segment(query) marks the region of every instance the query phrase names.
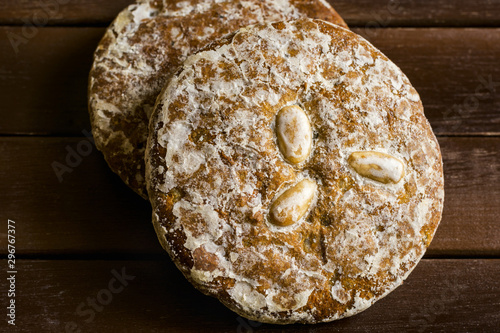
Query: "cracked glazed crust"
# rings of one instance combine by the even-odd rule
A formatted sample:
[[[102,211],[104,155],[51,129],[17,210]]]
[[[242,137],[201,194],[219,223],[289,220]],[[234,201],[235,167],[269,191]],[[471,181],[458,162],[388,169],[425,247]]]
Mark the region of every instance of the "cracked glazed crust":
[[[153,222],[160,241],[178,267],[196,288],[217,298],[230,309],[252,320],[279,324],[327,322],[359,313],[400,285],[416,265],[429,245],[441,218],[444,197],[442,164],[439,145],[425,116],[419,96],[401,70],[364,39],[347,30],[320,20],[304,19],[243,28],[202,52],[188,58],[181,71],[176,74],[159,97],[150,125],[150,135],[146,153],[148,190],[153,209]],[[309,159],[297,165],[290,165],[280,153],[275,133],[275,117],[280,108],[296,104],[305,111],[313,130],[313,146]],[[318,184],[315,196],[307,214],[292,226],[276,227],[269,222],[269,208],[275,198],[302,179],[308,179]],[[392,156],[403,162],[405,169],[404,177],[396,184],[385,184],[360,176],[348,163],[349,154],[358,151],[375,151]]]
[[[155,1],[140,1],[121,12],[109,28],[96,50],[89,80],[89,108],[93,133],[97,147],[101,150],[110,167],[135,191],[146,198],[146,187],[144,177],[144,152],[147,139],[147,125],[157,96],[163,86],[187,56],[199,50],[223,35],[230,33],[243,26],[266,21],[270,22],[305,17],[321,18],[345,26],[344,20],[323,0],[197,0],[185,1],[173,0]]]

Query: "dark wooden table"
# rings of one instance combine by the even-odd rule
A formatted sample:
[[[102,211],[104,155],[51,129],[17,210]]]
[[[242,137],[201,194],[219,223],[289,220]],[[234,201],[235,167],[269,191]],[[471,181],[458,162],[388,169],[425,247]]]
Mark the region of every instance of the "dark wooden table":
[[[170,262],[158,243],[150,222],[150,206],[133,193],[109,170],[100,153],[88,143],[89,123],[86,106],[86,83],[94,49],[110,20],[132,0],[0,0],[0,9],[0,228],[1,255],[0,304],[2,320],[0,331],[27,332],[298,332],[500,332],[500,0],[494,0],[354,0],[337,0],[334,5],[354,31],[366,37],[402,68],[420,93],[429,119],[441,145],[445,164],[446,196],[444,215],[436,236],[425,257],[405,283],[390,295],[359,315],[333,323],[312,326],[294,325],[285,327],[253,323],[239,317],[213,299],[204,296],[192,288]],[[15,221],[15,267],[8,268],[8,219]],[[16,312],[15,328],[5,321],[10,299],[15,299]],[[10,271],[15,269],[15,297],[8,296]],[[59,180],[53,167],[63,165],[68,169]]]

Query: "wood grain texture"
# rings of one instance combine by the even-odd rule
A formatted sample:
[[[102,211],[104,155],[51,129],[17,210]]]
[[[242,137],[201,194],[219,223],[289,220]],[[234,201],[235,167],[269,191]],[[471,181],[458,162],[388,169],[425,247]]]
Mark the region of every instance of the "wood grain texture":
[[[331,323],[315,325],[294,325],[282,326],[254,323],[240,317],[227,309],[216,300],[201,294],[188,283],[169,260],[153,261],[18,261],[17,290],[16,302],[18,306],[16,332],[66,332],[66,325],[74,325],[83,332],[245,332],[266,333],[283,331],[297,333],[358,332],[494,332],[500,325],[500,281],[497,276],[500,269],[500,260],[423,260],[403,285],[365,311],[353,317]],[[123,289],[120,282],[114,281],[113,270],[129,276]],[[6,290],[7,279],[1,278],[0,290]],[[115,290],[122,289],[122,292],[108,293],[110,281]],[[92,298],[96,303],[96,310],[91,310]],[[6,326],[6,321],[1,321],[0,330]],[[2,259],[2,267],[6,264]]]
[[[2,221],[9,219],[16,220],[18,227],[18,253],[33,256],[43,254],[60,255],[86,255],[99,256],[161,254],[162,252],[152,228],[149,204],[129,190],[108,168],[101,155],[95,149],[78,164],[70,159],[72,173],[63,173],[61,184],[52,167],[54,160],[64,165],[69,151],[77,151],[82,138],[28,138],[0,138],[0,183],[2,187],[0,194],[0,209]],[[445,188],[446,192],[444,216],[435,238],[428,251],[428,256],[500,256],[500,244],[500,138],[440,138],[445,167]],[[3,242],[6,236],[0,229],[0,236]],[[5,253],[6,249],[2,247],[0,253]]]
[[[39,1],[31,0],[0,0],[0,24],[5,25],[23,25],[27,23],[35,24],[38,19],[43,26],[50,25],[108,25],[116,16],[120,11],[130,4],[135,3],[135,0],[43,0]]]
[[[110,171],[101,154],[93,147],[92,152],[78,163],[78,158],[73,156],[66,160],[70,150],[77,152],[79,142],[89,142],[80,138],[0,138],[0,182],[2,189],[0,196],[0,213],[3,220],[10,219],[16,221],[17,229],[18,253],[31,254],[85,255],[105,256],[110,254],[135,255],[146,253],[162,253],[161,248],[156,238],[151,222],[151,209],[149,203],[131,191],[115,174]],[[55,161],[68,167],[72,171],[62,174],[62,182],[60,182],[52,166]],[[3,244],[6,229],[1,229],[0,233]],[[1,252],[6,254],[6,248],[2,246]],[[82,145],[80,150],[85,149]]]
[[[421,95],[428,117],[437,135],[470,135],[500,135],[500,68],[497,64],[500,57],[500,29],[360,29],[353,30],[363,35],[390,57],[407,75]],[[19,47],[19,53],[15,52],[7,38],[0,38],[0,97],[2,101],[0,131],[4,135],[31,134],[72,136],[81,134],[81,130],[89,127],[86,99],[87,79],[92,60],[92,53],[104,31],[102,28],[66,28],[39,28],[37,34]],[[22,28],[2,27],[0,34],[12,33],[22,36]]]
[[[432,1],[420,0],[328,0],[343,17],[350,26],[363,26],[367,25],[377,27],[416,26],[498,26],[500,22],[500,0],[479,0],[475,1],[459,0],[436,0]],[[1,0],[0,5],[0,24],[22,25],[37,20],[49,25],[108,25],[120,11],[128,5],[134,2],[133,0],[36,0]]]
[[[500,256],[500,138],[439,138],[443,157],[445,178],[445,203],[442,221],[427,254],[434,256],[438,255],[442,256],[451,255],[462,256]]]
[[[1,29],[0,48],[0,99],[2,103],[0,114],[2,118],[0,125],[0,134],[77,135],[81,135],[82,130],[90,127],[87,110],[86,92],[87,79],[92,63],[93,52],[104,32],[102,28],[49,28],[33,30],[33,38],[25,38],[26,42],[13,47],[8,39],[3,36],[9,32],[18,36],[30,36],[23,33],[22,28],[13,28],[5,27]]]
[[[388,27],[435,27],[439,26],[443,27],[500,26],[500,1],[496,0],[482,0],[478,1],[458,0],[435,0],[431,1],[425,0],[342,0],[327,0],[331,3],[350,26],[383,28]]]
[[[500,131],[500,67],[493,65],[500,60],[500,29],[409,29],[353,29],[356,33],[360,34],[369,40],[403,70],[419,93],[423,102],[426,114],[437,135],[498,135]]]

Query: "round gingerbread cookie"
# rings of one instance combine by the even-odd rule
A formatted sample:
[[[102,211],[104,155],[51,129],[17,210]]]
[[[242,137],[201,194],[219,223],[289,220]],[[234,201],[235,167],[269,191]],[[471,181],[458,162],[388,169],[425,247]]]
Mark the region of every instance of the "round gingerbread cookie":
[[[150,125],[150,134],[146,154],[148,191],[153,208],[153,222],[160,241],[178,267],[197,289],[217,298],[230,309],[252,320],[278,324],[327,322],[359,313],[400,285],[416,265],[429,245],[441,218],[444,196],[442,163],[439,145],[425,116],[419,96],[401,70],[363,38],[345,29],[320,20],[302,19],[243,28],[210,48],[190,57],[159,97]]]
[[[266,21],[270,22],[305,17],[321,18],[337,24],[346,26],[344,22],[331,6],[323,0],[192,0],[188,1],[172,0],[147,0],[130,6],[120,13],[107,31],[96,50],[89,80],[89,108],[93,132],[97,148],[101,150],[111,169],[119,175],[125,183],[142,196],[147,197],[144,176],[144,155],[149,118],[157,96],[169,77],[185,59],[189,55],[202,48],[222,36],[244,26]]]

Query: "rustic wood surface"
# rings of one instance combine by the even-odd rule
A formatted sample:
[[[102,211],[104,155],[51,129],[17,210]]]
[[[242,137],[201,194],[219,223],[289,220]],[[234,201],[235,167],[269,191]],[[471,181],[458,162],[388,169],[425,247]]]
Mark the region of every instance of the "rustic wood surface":
[[[158,243],[151,225],[149,204],[130,191],[109,169],[86,135],[90,128],[86,107],[86,85],[93,52],[107,25],[130,0],[0,0],[0,189],[1,243],[0,305],[4,310],[7,303],[7,219],[16,220],[16,281],[17,325],[15,329],[1,322],[0,332],[66,332],[74,328],[83,332],[436,332],[498,332],[500,325],[500,54],[500,0],[385,0],[329,0],[355,31],[368,39],[404,70],[421,95],[427,115],[441,145],[445,167],[446,196],[443,220],[424,259],[401,287],[360,315],[333,323],[313,326],[294,325],[286,326],[260,325],[240,318],[213,299],[202,295],[189,285],[172,264]],[[109,293],[109,282],[123,269],[135,279],[126,282],[123,292]],[[57,162],[71,169],[59,179],[53,169]],[[87,303],[98,296],[107,304],[92,311]],[[73,154],[84,148],[81,158]]]

